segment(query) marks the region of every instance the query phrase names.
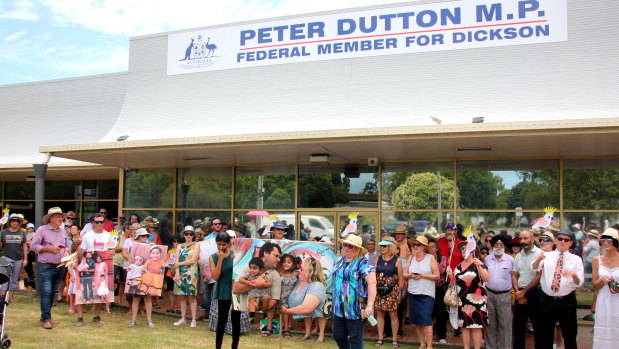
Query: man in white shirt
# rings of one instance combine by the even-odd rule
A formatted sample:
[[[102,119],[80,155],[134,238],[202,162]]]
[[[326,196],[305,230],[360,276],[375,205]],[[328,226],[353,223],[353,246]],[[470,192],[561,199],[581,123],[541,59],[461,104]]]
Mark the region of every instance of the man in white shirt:
[[[105,222],[105,216],[99,213],[95,215],[93,222],[93,230],[90,231],[84,234],[82,238],[82,243],[77,252],[85,251],[87,252],[104,251],[109,249],[108,243],[111,241],[111,237],[109,233],[102,228]],[[101,303],[95,303],[93,309],[93,322],[104,324],[105,322],[101,320],[100,313]],[[76,324],[77,328],[83,326],[83,318],[84,304],[78,304],[78,318]]]
[[[576,309],[577,305],[575,290],[583,285],[584,279],[584,268],[581,258],[568,251],[574,242],[574,234],[568,230],[560,230],[555,238],[557,249],[551,252],[542,252],[532,264],[532,268],[536,271],[541,270],[541,289],[539,314],[540,318],[540,329],[542,334],[541,349],[553,349],[553,333],[555,325],[558,319],[564,341],[564,349],[577,349],[576,339],[578,330]]]
[[[542,250],[535,246],[533,233],[527,230],[520,233],[519,237],[520,241],[521,251],[516,255],[512,279],[513,288],[515,292],[514,317],[513,321],[514,327],[514,349],[525,349],[526,323],[528,317],[531,321],[534,329],[535,347],[539,348],[541,346],[540,339],[542,334],[539,327],[539,322],[538,313],[540,292],[539,287],[541,272],[535,272],[530,265],[535,261]]]

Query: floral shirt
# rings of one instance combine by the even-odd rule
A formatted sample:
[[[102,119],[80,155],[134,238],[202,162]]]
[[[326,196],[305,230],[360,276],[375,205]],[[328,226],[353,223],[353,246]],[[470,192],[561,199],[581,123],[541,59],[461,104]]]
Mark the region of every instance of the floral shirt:
[[[340,257],[335,262],[333,272],[334,281],[333,284],[333,303],[334,315],[352,320],[361,319],[361,314],[360,297],[367,297],[368,291],[368,286],[365,277],[376,270],[373,263],[364,257],[355,259],[347,262],[345,257]]]

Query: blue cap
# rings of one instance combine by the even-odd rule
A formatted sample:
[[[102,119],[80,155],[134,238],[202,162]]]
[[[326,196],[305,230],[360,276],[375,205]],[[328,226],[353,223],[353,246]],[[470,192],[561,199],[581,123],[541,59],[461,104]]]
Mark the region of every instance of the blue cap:
[[[90,220],[94,218],[96,216],[94,214],[90,214],[87,216],[87,220]]]
[[[275,222],[272,228],[274,229],[278,229],[287,230],[288,228],[288,226],[283,223],[285,222],[281,221],[276,221],[278,222]]]
[[[456,224],[452,222],[448,223],[447,223],[444,229],[444,230],[449,229],[454,229],[455,231],[456,227]]]

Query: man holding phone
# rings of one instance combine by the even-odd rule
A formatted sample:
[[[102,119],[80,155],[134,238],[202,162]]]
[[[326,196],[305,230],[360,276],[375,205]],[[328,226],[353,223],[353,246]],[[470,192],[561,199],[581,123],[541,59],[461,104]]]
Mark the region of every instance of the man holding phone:
[[[59,284],[65,273],[65,267],[57,268],[68,247],[68,238],[63,225],[63,221],[64,215],[61,208],[57,207],[53,207],[48,210],[47,215],[43,216],[42,220],[45,225],[38,228],[30,244],[30,249],[37,254],[37,265],[39,273],[41,291],[40,296],[41,320],[43,329],[52,329],[51,309],[54,297],[54,293],[58,288]]]

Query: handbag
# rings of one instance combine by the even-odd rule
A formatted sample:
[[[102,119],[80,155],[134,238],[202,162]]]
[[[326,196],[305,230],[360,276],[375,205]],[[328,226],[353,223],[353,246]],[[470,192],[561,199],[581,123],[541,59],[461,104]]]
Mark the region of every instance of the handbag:
[[[379,296],[386,296],[392,292],[394,285],[390,286],[377,286],[377,292]]]
[[[454,280],[450,282],[443,299],[444,304],[451,307],[457,307],[459,303],[459,299],[456,285],[455,280]],[[448,268],[449,268],[453,253],[453,249],[455,249],[455,245],[454,243],[454,247],[451,251],[449,259],[447,263]]]

